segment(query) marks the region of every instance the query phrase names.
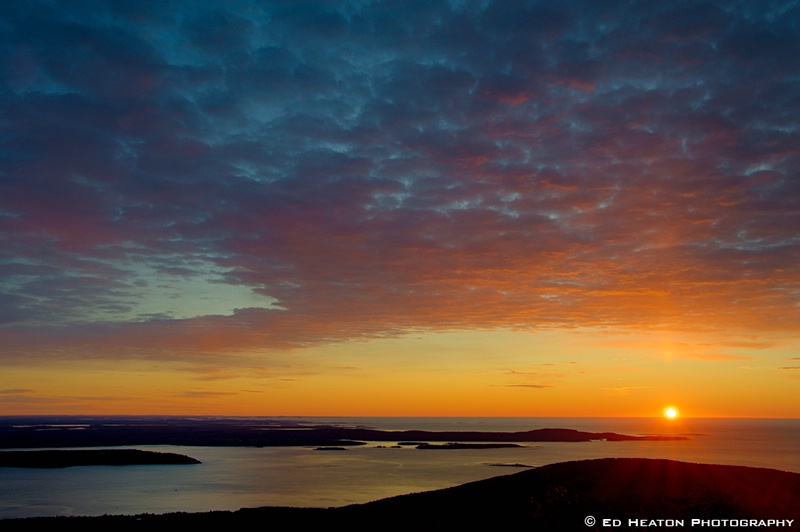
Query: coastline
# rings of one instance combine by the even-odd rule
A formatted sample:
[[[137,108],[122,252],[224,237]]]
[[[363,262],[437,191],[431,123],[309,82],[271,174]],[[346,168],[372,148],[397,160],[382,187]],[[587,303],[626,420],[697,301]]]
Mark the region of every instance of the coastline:
[[[691,439],[687,435],[673,434],[653,434],[635,435],[606,431],[586,431],[569,428],[545,427],[521,431],[463,430],[382,430],[360,426],[307,425],[256,419],[216,418],[202,419],[177,417],[168,419],[159,418],[157,423],[147,418],[130,420],[125,423],[112,423],[90,418],[90,422],[55,423],[51,420],[23,423],[0,420],[0,447],[9,449],[90,447],[145,445],[211,446],[232,447],[302,446],[333,447],[364,445],[368,442],[415,442],[424,443],[441,442],[474,443],[568,442],[613,441],[678,441]]]

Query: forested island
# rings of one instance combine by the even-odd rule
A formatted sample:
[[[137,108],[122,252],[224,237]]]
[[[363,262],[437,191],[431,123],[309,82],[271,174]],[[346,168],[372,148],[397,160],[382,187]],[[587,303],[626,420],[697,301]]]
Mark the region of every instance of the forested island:
[[[437,450],[482,449],[516,448],[523,447],[519,444],[491,443],[464,443],[451,442],[443,444],[421,443],[417,444],[415,449],[422,449],[426,450],[430,449]]]
[[[47,450],[25,451],[0,451],[0,467],[31,468],[61,468],[77,466],[108,465],[112,466],[135,465],[177,465],[198,464],[202,462],[188,456],[174,453],[158,452],[129,449],[93,449],[89,450]]]

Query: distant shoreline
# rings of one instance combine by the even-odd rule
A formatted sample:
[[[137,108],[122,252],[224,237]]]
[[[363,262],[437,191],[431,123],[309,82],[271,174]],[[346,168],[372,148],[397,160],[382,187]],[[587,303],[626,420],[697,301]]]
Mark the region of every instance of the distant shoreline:
[[[489,449],[512,448],[517,448],[522,447],[521,445],[512,443],[460,443],[448,442],[450,443],[441,444],[421,443],[416,446],[416,449],[431,450],[444,450]]]
[[[203,419],[184,418],[154,419],[143,418],[128,420],[124,423],[90,419],[80,424],[53,424],[39,419],[24,424],[18,420],[0,419],[0,448],[12,449],[130,446],[135,445],[163,445],[245,447],[287,446],[342,447],[363,445],[367,442],[396,442],[410,441],[422,443],[444,442],[461,443],[581,442],[598,441],[677,441],[689,439],[684,435],[629,435],[612,432],[590,432],[564,428],[543,428],[519,432],[475,431],[378,430],[369,428],[322,425],[300,426],[290,423],[281,425],[272,420],[233,420],[221,418]]]

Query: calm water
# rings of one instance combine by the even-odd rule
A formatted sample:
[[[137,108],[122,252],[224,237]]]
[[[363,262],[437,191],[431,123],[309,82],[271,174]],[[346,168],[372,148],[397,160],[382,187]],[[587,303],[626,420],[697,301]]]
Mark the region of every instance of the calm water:
[[[269,505],[326,507],[358,503],[401,494],[441,488],[518,471],[516,467],[501,467],[493,464],[522,464],[537,466],[563,461],[607,457],[667,458],[686,461],[764,467],[800,472],[800,420],[679,419],[671,422],[651,419],[457,418],[303,418],[309,422],[346,425],[362,425],[385,430],[419,429],[445,430],[515,431],[554,427],[633,434],[687,434],[690,441],[632,442],[528,443],[524,448],[450,451],[380,448],[375,443],[338,452],[325,452],[304,448],[244,448],[141,446],[137,448],[188,454],[204,463],[191,466],[76,467],[57,470],[0,468],[0,518],[60,515],[95,515],[125,513],[226,510]]]

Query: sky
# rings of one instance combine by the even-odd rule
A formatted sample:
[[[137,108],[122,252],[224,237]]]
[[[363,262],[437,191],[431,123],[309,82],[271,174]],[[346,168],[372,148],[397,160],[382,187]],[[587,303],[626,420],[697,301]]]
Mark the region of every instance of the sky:
[[[685,417],[800,417],[800,4],[796,1],[358,1],[9,1],[0,7],[0,415],[91,414],[426,416],[658,416],[671,404]]]

